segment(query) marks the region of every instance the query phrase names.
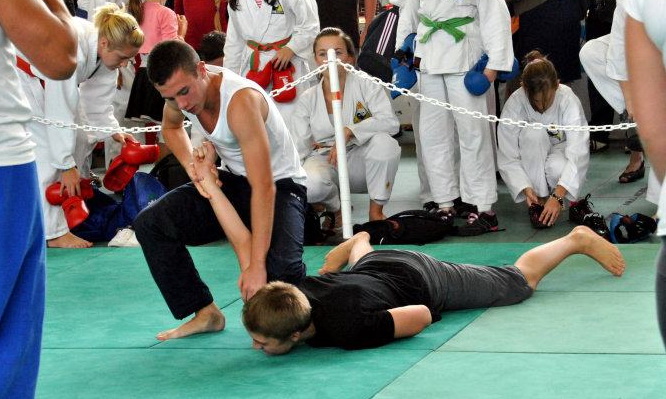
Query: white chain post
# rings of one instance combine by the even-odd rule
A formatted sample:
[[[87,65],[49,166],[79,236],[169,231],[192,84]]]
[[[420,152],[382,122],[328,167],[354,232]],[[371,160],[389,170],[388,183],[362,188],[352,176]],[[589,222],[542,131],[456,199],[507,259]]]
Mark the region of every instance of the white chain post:
[[[334,126],[335,130],[335,144],[337,155],[337,163],[340,197],[342,220],[342,234],[344,239],[352,238],[351,211],[351,202],[346,151],[346,142],[344,136],[344,129],[342,119],[342,99],[337,65],[339,61],[336,57],[335,49],[327,49],[328,60],[327,65],[329,72],[331,92],[333,96],[332,105]]]

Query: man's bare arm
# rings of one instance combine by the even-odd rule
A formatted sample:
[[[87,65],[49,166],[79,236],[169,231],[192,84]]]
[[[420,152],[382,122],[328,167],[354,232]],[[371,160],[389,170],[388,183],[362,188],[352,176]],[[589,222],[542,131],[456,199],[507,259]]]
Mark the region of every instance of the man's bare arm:
[[[40,72],[52,79],[60,80],[69,78],[73,73],[76,67],[77,38],[74,28],[70,25],[72,18],[61,0],[5,0],[0,2],[0,24],[10,40],[28,59]]]
[[[388,310],[392,317],[394,322],[394,338],[402,338],[414,336],[422,331],[432,323],[432,316],[429,309],[424,305],[409,305],[403,307],[393,308]]]
[[[184,127],[184,115],[171,100],[166,100],[163,111],[162,128],[162,135],[166,145],[186,170],[191,179],[193,179],[193,170],[191,165],[192,159],[192,145],[189,137]]]
[[[662,53],[649,38],[643,24],[628,16],[626,24],[626,49],[630,94],[633,104],[635,118],[639,126],[638,132],[649,160],[656,173],[658,180],[662,183],[666,172],[666,142],[663,135],[663,130],[666,125],[666,70],[662,60]]]
[[[268,136],[265,125],[265,121],[268,115],[268,105],[262,94],[253,89],[247,88],[236,93],[230,102],[227,112],[227,119],[231,130],[237,139],[242,153],[248,181],[252,189],[250,204],[251,214],[252,248],[250,265],[244,270],[239,281],[242,296],[246,300],[253,296],[256,291],[266,283],[266,257],[270,245],[274,215],[275,197],[276,190],[272,174]]]

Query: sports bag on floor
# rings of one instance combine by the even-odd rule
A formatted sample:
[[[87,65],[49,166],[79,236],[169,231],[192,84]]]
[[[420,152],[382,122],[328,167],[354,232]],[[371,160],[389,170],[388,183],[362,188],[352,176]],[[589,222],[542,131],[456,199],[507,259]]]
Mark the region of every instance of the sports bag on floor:
[[[357,224],[353,226],[353,232],[356,233],[363,231],[370,233],[370,241],[372,245],[407,244],[415,244],[419,245],[440,240],[446,236],[452,234],[454,227],[441,218],[434,214],[424,210],[408,210],[396,214],[380,221],[372,221],[361,224]]]

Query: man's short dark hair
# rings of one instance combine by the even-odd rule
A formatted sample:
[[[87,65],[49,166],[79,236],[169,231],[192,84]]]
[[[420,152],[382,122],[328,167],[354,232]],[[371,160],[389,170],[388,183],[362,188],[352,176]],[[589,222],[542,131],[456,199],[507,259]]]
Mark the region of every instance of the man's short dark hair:
[[[226,35],[222,32],[217,31],[213,31],[204,35],[201,40],[199,51],[200,58],[205,62],[211,61],[224,56],[224,48],[226,40]]]
[[[150,53],[147,65],[147,72],[149,80],[154,84],[159,86],[164,85],[169,78],[179,69],[191,74],[196,75],[197,71],[197,65],[200,59],[196,51],[188,44],[180,40],[167,40],[156,45]]]

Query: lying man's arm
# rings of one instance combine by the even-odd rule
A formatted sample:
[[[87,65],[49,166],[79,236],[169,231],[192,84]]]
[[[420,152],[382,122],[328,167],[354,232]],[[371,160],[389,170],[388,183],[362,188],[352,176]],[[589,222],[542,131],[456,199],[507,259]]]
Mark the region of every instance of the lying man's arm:
[[[404,338],[416,335],[422,331],[432,323],[432,316],[429,309],[424,305],[409,305],[403,307],[393,308],[388,310],[393,319],[394,325],[394,338]]]
[[[217,169],[214,164],[216,156],[214,146],[209,142],[205,142],[202,148],[195,149],[193,160],[193,168],[197,176],[201,179],[198,183],[204,192],[204,196],[209,199],[214,212],[229,242],[232,246],[238,259],[242,271],[249,266],[251,253],[251,243],[252,237],[250,232],[240,218],[237,212],[226,196],[219,188],[222,184],[218,179]]]

